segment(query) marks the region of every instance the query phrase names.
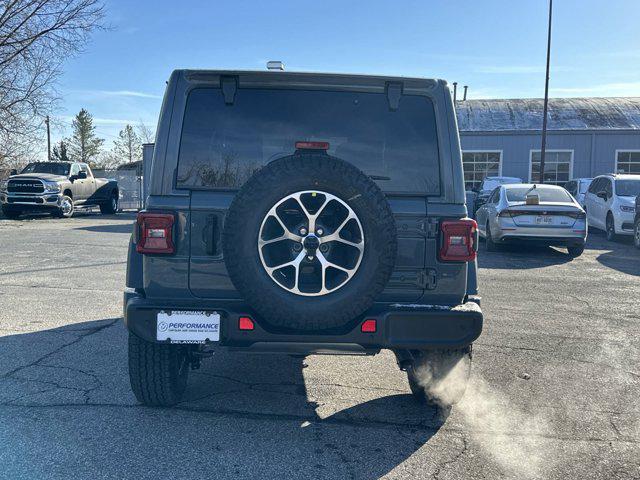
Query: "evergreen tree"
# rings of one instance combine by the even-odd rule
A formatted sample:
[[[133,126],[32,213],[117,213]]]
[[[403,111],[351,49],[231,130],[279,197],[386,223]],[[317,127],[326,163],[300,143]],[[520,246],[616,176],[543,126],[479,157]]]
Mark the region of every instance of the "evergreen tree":
[[[74,161],[78,161],[88,163],[97,157],[104,142],[104,139],[98,138],[95,133],[95,129],[92,116],[85,109],[81,109],[72,122],[73,133],[71,138],[67,139],[68,149],[69,155]]]
[[[59,144],[54,145],[52,151],[52,160],[56,161],[65,162],[70,161],[67,150],[67,145],[64,140],[60,140]]]

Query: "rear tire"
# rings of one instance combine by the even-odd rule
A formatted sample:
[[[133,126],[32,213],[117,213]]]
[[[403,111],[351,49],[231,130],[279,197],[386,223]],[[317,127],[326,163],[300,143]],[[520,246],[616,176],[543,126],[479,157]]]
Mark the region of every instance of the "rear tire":
[[[634,229],[634,244],[637,249],[640,249],[640,218],[635,222]]]
[[[117,192],[114,192],[106,203],[100,204],[99,206],[101,214],[115,214],[118,209],[118,196]]]
[[[413,364],[407,371],[409,385],[414,396],[420,403],[443,408],[448,408],[457,403],[463,398],[470,378],[472,358],[472,347],[470,345],[462,349],[446,350],[426,350],[414,352],[415,359]]]
[[[128,354],[129,372],[131,386],[136,399],[141,403],[148,406],[172,406],[180,401],[187,385],[189,366],[187,347],[176,345],[149,343],[129,332]]]
[[[568,253],[570,257],[575,258],[580,256],[584,252],[585,246],[583,245],[579,245],[575,246],[571,246],[567,247]]]
[[[606,237],[608,241],[614,241],[618,238],[617,237],[615,230],[615,225],[613,217],[613,216],[610,211],[607,215],[606,220]]]
[[[486,231],[486,250],[489,252],[494,252],[498,251],[498,246],[493,240],[490,228],[488,221],[486,227],[485,233]]]

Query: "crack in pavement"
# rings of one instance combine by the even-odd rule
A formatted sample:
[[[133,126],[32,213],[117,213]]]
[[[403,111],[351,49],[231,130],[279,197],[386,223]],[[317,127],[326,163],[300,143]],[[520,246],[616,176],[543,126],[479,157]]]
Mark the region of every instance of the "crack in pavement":
[[[118,290],[114,289],[94,289],[82,288],[70,286],[65,287],[59,286],[53,286],[41,284],[30,284],[26,285],[22,284],[15,284],[3,283],[3,287],[22,288],[35,288],[40,289],[63,290],[71,290],[81,292],[99,292],[122,293],[121,289]]]
[[[433,474],[431,478],[438,479],[440,475],[444,470],[448,466],[457,463],[459,459],[465,455],[468,450],[469,446],[468,441],[464,436],[459,437],[462,441],[462,447],[459,452],[458,452],[449,460],[445,461],[440,464],[436,466],[436,469]]]
[[[39,273],[45,271],[54,271],[76,269],[80,269],[94,267],[119,265],[126,264],[126,261],[121,261],[119,262],[103,262],[90,264],[76,265],[57,267],[44,268],[28,270],[8,271],[0,272],[0,276],[21,274],[28,273]]]
[[[618,366],[612,365],[607,363],[584,359],[567,357],[559,354],[555,351],[551,350],[540,350],[531,348],[517,347],[513,347],[496,345],[482,344],[484,346],[494,347],[497,349],[533,351],[544,353],[550,357],[565,362],[573,362],[609,368],[613,370],[616,370],[629,375],[635,378],[640,378],[640,373],[629,370],[626,370]],[[496,352],[502,355],[507,355],[506,353]]]
[[[588,307],[589,311],[585,313],[588,314],[593,310],[593,308],[589,301],[588,301],[573,294],[566,292],[565,293],[566,295],[570,297],[579,302],[585,303],[584,304]]]
[[[14,402],[26,397],[55,390],[55,388],[82,392],[85,399],[85,404],[89,404],[89,396],[93,391],[102,386],[102,382],[97,374],[77,368],[65,366],[54,365],[43,363],[47,359],[69,347],[79,343],[86,338],[102,331],[116,324],[121,318],[115,318],[110,320],[106,323],[97,327],[86,329],[74,330],[74,332],[80,332],[74,339],[50,351],[27,364],[19,366],[11,370],[0,376],[0,379],[10,379],[22,382],[26,382],[39,383],[47,385],[52,385],[54,389],[46,389],[39,392],[31,392],[11,400],[11,401],[0,404],[6,406],[10,405]],[[18,374],[32,367],[39,368],[68,369],[67,370],[83,373],[94,380],[94,385],[89,388],[82,388],[63,385],[52,380],[47,380],[31,379]]]
[[[474,349],[476,346],[487,347],[500,348],[512,350],[535,351],[543,353],[547,353],[550,351],[535,348],[515,346],[501,345],[486,343],[478,342],[474,342]]]
[[[609,416],[609,422],[614,432],[618,438],[624,438],[624,436],[621,432],[616,424],[615,424],[613,416]]]

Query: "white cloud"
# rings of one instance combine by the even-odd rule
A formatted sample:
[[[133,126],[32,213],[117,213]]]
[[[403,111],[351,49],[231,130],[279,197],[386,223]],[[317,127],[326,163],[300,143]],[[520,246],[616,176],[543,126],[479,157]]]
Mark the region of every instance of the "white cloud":
[[[93,123],[97,125],[125,125],[127,124],[132,125],[136,125],[139,121],[128,119],[117,119],[107,118],[93,117]]]
[[[604,84],[580,87],[550,87],[550,94],[554,95],[569,96],[578,96],[582,95],[599,96],[640,96],[640,82],[619,82],[615,83],[608,83]]]
[[[92,118],[94,125],[121,125],[123,126],[127,124],[132,125],[137,125],[141,120],[124,119],[106,118],[96,117]],[[58,119],[64,122],[70,123],[76,117],[72,116],[57,116]]]
[[[97,92],[106,96],[114,96],[131,97],[142,98],[157,99],[161,99],[163,96],[143,92],[127,90],[119,90],[115,91],[99,91]]]
[[[546,70],[545,65],[481,65],[483,66],[478,66],[473,69],[474,73],[485,74],[502,74],[506,75],[513,74],[544,74]],[[551,65],[551,73],[564,72],[570,72],[572,69],[566,66],[557,66]]]
[[[130,90],[77,90],[68,92],[74,96],[78,95],[83,98],[94,98],[117,97],[130,98],[153,99],[161,99],[162,96],[145,92]]]
[[[475,72],[479,73],[488,74],[522,74],[545,73],[545,66],[527,65],[506,65],[502,66],[492,65],[488,65],[486,66],[482,66],[475,68]]]
[[[605,56],[612,58],[640,58],[640,51],[636,50],[613,50],[602,54]]]

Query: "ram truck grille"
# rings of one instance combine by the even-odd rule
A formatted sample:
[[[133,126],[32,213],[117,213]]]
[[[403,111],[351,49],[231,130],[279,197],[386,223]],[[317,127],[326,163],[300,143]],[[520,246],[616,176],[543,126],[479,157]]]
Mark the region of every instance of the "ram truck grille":
[[[8,181],[7,189],[9,193],[44,193],[44,186],[43,182],[39,180],[23,179],[15,179]]]

